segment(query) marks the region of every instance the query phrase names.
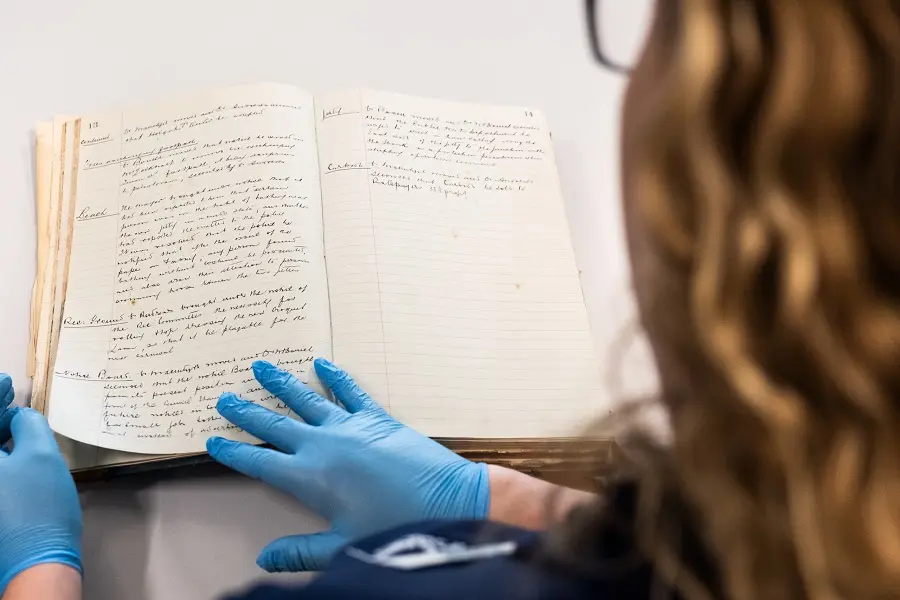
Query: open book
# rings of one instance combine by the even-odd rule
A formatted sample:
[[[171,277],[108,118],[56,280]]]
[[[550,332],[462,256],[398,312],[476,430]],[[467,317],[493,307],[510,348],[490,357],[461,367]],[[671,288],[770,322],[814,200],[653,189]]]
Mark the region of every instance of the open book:
[[[566,222],[547,124],[537,110],[458,103],[359,89],[315,95],[287,85],[261,84],[220,89],[177,100],[40,124],[37,129],[39,242],[30,363],[34,378],[33,403],[62,437],[72,469],[153,459],[133,453],[161,455],[202,452],[210,435],[253,440],[217,415],[214,404],[226,389],[283,413],[289,410],[255,383],[249,367],[254,359],[270,360],[316,386],[310,365],[315,356],[326,356],[345,369],[396,418],[428,435],[443,438],[542,438],[575,435],[597,413],[600,397],[599,369]]]

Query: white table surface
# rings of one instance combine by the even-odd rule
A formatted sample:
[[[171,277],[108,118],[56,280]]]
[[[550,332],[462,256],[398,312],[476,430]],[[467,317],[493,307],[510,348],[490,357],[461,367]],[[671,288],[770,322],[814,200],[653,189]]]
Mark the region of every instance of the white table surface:
[[[19,403],[28,398],[31,383],[25,376],[25,350],[28,337],[30,297],[35,267],[33,125],[58,113],[76,114],[222,84],[271,80],[299,85],[313,92],[337,87],[365,86],[432,97],[541,107],[553,128],[560,176],[594,334],[602,353],[608,348],[630,314],[627,267],[620,217],[618,183],[618,109],[625,80],[600,68],[589,58],[581,0],[332,0],[156,0],[148,3],[129,0],[1,0],[0,5],[0,291],[0,369],[13,375]],[[157,476],[91,485],[81,493],[85,517],[86,599],[204,599],[267,576],[253,564],[259,548],[277,536],[316,529],[323,525],[289,498],[241,477],[188,475],[174,478]],[[636,367],[646,374],[644,360]]]

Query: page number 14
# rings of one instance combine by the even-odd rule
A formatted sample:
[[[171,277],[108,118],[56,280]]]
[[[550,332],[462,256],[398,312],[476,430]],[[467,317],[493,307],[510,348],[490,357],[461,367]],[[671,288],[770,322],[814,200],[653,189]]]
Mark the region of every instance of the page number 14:
[[[527,110],[523,112],[525,112],[525,116],[528,117],[532,117],[534,116],[533,111]]]

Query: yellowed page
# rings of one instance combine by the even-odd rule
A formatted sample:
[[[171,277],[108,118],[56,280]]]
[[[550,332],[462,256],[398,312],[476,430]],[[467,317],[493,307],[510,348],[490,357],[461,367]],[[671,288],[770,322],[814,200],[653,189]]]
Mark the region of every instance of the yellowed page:
[[[66,122],[67,133],[65,154],[63,162],[64,169],[62,178],[59,222],[59,230],[57,240],[57,261],[55,267],[54,294],[50,335],[49,359],[47,369],[48,383],[45,390],[46,401],[45,410],[49,416],[49,399],[52,393],[52,375],[56,359],[66,300],[74,221],[74,213],[76,201],[78,172],[78,164],[80,153],[80,135],[81,119],[77,118]]]
[[[52,122],[38,122],[35,128],[36,135],[35,180],[37,258],[36,265],[36,275],[32,294],[30,335],[26,365],[27,375],[33,378],[36,364],[37,341],[44,280],[43,274],[47,265],[47,257],[50,252],[50,213],[51,177],[53,153],[53,144],[52,140],[53,128]]]
[[[57,286],[57,282],[60,277],[60,266],[64,264],[67,247],[60,244],[61,236],[61,221],[65,212],[68,187],[65,182],[67,176],[71,175],[72,148],[74,141],[74,123],[69,117],[59,116],[54,119],[52,136],[53,148],[51,166],[48,229],[48,249],[45,266],[43,271],[42,296],[37,327],[35,358],[35,374],[33,380],[32,407],[46,414],[49,369],[52,362],[52,352],[55,325],[59,322],[59,308],[62,302],[61,291]]]
[[[68,244],[59,240],[70,227],[60,232],[60,218],[66,211],[64,205],[60,212],[59,206],[69,203],[69,195],[64,199],[60,196],[67,186],[59,181],[65,169],[59,166],[72,160],[63,156],[63,151],[72,149],[72,144],[62,144],[64,126],[74,127],[74,118],[60,115],[54,122],[40,123],[36,127],[36,174],[37,250],[38,264],[33,301],[32,338],[29,350],[29,373],[34,379],[32,406],[44,412],[47,407],[44,401],[46,388],[46,373],[52,363],[51,348],[56,346],[63,295],[63,290],[56,291],[54,282],[62,277],[64,283],[64,266],[57,270],[57,265],[63,265],[68,255]],[[57,441],[70,468],[76,470],[120,463],[131,463],[143,460],[146,456],[109,451],[77,442],[63,436],[57,436]],[[43,336],[38,335],[43,321],[45,329]],[[74,131],[70,131],[70,142],[74,140]],[[46,300],[43,294],[47,287]],[[39,336],[43,342],[38,344]]]
[[[203,450],[207,436],[215,433],[238,439],[252,439],[223,420],[214,409],[217,396],[227,389],[287,414],[287,407],[258,387],[248,369],[253,359],[263,358],[283,365],[305,377],[314,356],[331,354],[319,182],[311,97],[297,88],[267,84],[223,89],[156,105],[81,117],[72,236],[63,318],[52,376],[49,417],[53,430],[75,440],[110,449],[147,453],[183,453]]]

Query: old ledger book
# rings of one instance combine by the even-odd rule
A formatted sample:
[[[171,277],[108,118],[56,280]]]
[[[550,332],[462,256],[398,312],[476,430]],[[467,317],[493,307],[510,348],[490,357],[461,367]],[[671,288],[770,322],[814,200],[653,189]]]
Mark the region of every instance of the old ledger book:
[[[282,413],[289,409],[257,385],[249,368],[254,359],[270,360],[317,386],[310,364],[315,356],[326,356],[347,370],[396,418],[432,437],[479,439],[555,438],[575,435],[599,411],[600,374],[566,221],[547,123],[536,109],[468,104],[359,89],[314,95],[288,85],[262,84],[220,89],[166,102],[76,117],[60,117],[37,128],[38,275],[34,290],[33,333],[29,362],[34,378],[33,405],[47,415],[74,469],[143,462],[202,451],[210,434],[253,441],[216,414],[216,398],[227,389]]]

